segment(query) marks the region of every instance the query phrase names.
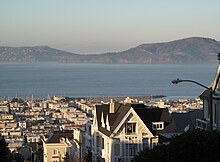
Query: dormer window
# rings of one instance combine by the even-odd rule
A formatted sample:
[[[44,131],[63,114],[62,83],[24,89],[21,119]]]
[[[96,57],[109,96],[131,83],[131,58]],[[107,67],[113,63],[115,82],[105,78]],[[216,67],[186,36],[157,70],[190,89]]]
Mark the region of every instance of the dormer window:
[[[152,129],[155,130],[163,130],[164,128],[164,122],[152,122]]]
[[[131,133],[135,133],[136,131],[136,123],[126,123],[125,126],[125,133],[129,133],[127,134]]]

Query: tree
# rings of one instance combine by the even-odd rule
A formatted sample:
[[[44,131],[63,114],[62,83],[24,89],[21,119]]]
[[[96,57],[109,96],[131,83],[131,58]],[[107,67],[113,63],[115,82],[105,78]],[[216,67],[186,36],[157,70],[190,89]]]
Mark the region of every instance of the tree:
[[[13,152],[9,154],[8,157],[8,161],[6,162],[14,162],[12,161],[20,162],[24,162],[24,157],[19,153]]]
[[[4,138],[5,137],[0,135],[0,161],[2,162],[7,161],[7,158],[10,152],[7,146],[7,144]]]
[[[206,162],[207,161],[217,162],[220,158],[220,132],[214,131],[209,131],[194,129],[196,130],[191,130],[182,134],[181,135],[172,137],[169,141],[169,145],[159,145],[150,150],[148,149],[145,150],[139,153],[140,154],[136,157],[136,161],[145,162],[143,161],[158,162],[162,161],[167,162],[191,161],[195,162],[200,161]]]

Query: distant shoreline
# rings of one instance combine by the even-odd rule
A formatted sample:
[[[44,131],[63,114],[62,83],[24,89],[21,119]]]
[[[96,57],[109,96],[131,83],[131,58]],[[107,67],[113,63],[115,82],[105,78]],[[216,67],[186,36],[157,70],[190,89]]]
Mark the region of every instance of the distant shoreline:
[[[142,101],[143,99],[143,101],[152,99],[163,98],[168,96],[162,95],[149,95],[151,96],[117,96],[101,97],[78,97],[75,99],[86,99],[96,101],[110,101],[112,99],[116,101],[122,101],[126,99],[128,97],[131,99],[137,100],[136,99],[139,101]]]
[[[58,96],[54,95],[57,97],[62,97],[72,99],[84,99],[96,101],[110,101],[112,99],[116,101],[122,101],[126,99],[127,98],[128,98],[140,101],[145,100],[155,99],[160,98],[164,98],[168,96],[162,95],[158,95],[142,96],[111,96],[95,97],[76,97],[62,96]],[[28,98],[18,97],[11,97],[13,98],[9,98],[12,99],[14,98],[27,100],[32,100],[31,98],[27,99]],[[46,98],[33,98],[33,100],[43,100]],[[5,98],[6,100],[9,99],[5,96],[6,97],[2,97],[0,98]],[[52,96],[51,98],[53,98]]]

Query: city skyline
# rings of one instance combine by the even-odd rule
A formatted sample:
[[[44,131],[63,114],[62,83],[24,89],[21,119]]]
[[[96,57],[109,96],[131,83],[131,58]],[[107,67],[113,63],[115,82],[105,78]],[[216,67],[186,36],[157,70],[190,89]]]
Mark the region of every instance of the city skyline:
[[[56,0],[38,1],[27,1],[23,0],[17,1],[0,1],[0,17],[1,21],[0,32],[0,46],[30,46],[47,45],[56,48],[76,53],[98,53],[122,51],[144,43],[154,43],[165,42],[188,37],[206,37],[220,40],[220,32],[219,30],[220,24],[217,20],[218,12],[220,8],[220,2],[216,0],[208,1],[205,0],[201,1],[196,0],[192,1],[187,0],[180,2],[172,0],[164,1],[160,0],[154,1],[124,1],[103,1],[99,0],[89,1],[73,1],[69,0],[63,1]]]

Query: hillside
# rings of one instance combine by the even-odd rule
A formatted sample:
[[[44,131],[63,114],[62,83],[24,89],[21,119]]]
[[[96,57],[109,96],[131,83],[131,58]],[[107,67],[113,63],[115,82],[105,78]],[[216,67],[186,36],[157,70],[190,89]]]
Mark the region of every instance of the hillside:
[[[47,46],[29,47],[0,47],[0,62],[29,62],[52,61],[64,62],[79,63],[96,63],[119,64],[168,64],[175,63],[173,64],[184,63],[209,63],[216,62],[217,55],[220,51],[220,42],[213,39],[208,38],[194,37],[190,37],[192,38],[187,38],[170,42],[161,43],[143,44],[125,51],[120,52],[99,54],[85,55],[76,54],[55,49],[51,48]]]
[[[191,37],[193,38],[188,38],[174,41],[170,42],[163,43],[143,44],[131,49],[122,52],[114,53],[110,53],[99,55],[90,56],[88,61],[97,63],[101,62],[108,63],[126,63],[149,64],[168,64],[175,63],[173,64],[182,63],[209,63],[216,62],[217,55],[220,51],[220,42],[212,39],[207,38]]]
[[[0,62],[39,62],[46,61],[44,62],[53,61],[62,61],[62,59],[65,59],[77,57],[79,55],[68,52],[67,52],[60,50],[54,49],[47,46],[43,46],[27,47],[1,47],[0,45]]]

